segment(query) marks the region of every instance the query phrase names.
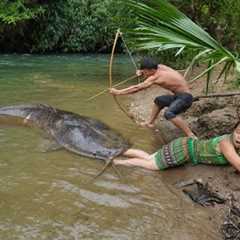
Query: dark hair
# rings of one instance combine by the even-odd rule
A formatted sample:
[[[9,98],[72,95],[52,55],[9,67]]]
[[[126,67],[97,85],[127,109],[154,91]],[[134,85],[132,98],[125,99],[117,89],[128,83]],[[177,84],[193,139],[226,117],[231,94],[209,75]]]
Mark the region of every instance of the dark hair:
[[[158,68],[158,64],[154,59],[147,57],[143,58],[140,62],[140,70],[147,69],[156,69]]]
[[[234,130],[240,125],[240,121],[239,121],[235,124],[234,129]]]

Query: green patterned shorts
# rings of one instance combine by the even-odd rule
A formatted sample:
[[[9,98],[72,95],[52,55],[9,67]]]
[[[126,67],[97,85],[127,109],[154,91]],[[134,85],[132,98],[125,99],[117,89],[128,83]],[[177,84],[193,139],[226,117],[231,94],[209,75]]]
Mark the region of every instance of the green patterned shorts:
[[[166,145],[162,146],[160,150],[153,154],[152,156],[154,159],[156,164],[160,170],[164,170],[165,169],[182,165],[190,160],[188,150],[188,145],[187,143],[189,138],[185,137],[180,137]]]

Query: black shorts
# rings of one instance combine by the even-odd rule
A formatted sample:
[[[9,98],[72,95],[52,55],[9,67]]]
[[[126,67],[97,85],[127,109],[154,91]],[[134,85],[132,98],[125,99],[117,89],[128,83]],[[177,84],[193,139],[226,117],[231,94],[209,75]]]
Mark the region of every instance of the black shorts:
[[[176,115],[186,111],[192,104],[193,100],[193,96],[189,93],[177,93],[174,95],[165,95],[159,96],[155,98],[154,103],[160,107],[160,108],[167,107],[168,107],[164,114],[165,118],[168,119],[168,120],[176,117]]]

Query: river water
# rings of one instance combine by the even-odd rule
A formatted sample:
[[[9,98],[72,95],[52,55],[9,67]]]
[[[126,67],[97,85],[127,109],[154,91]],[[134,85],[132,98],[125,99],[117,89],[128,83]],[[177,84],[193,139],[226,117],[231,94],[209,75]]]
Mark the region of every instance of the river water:
[[[0,135],[0,240],[67,240],[90,239],[114,239],[118,240],[143,239],[183,240],[214,239],[220,239],[219,231],[213,216],[214,212],[211,208],[206,209],[191,202],[173,183],[188,179],[188,172],[186,167],[162,172],[154,172],[137,168],[118,167],[122,174],[122,180],[110,168],[105,174],[93,181],[91,177],[103,168],[103,162],[73,154],[63,150],[46,152],[47,141],[44,133],[37,129],[1,126]],[[105,55],[93,55],[89,56],[75,55],[60,55],[42,56],[20,55],[0,55],[0,106],[27,103],[45,103],[52,106],[84,115],[94,117],[105,122],[128,138],[135,148],[141,148],[152,153],[159,145],[153,133],[149,130],[138,127],[122,113],[116,105],[111,96],[105,94],[90,101],[85,100],[108,87],[107,75],[109,56]],[[133,74],[135,70],[126,56],[117,56],[114,63],[113,79],[116,83]]]

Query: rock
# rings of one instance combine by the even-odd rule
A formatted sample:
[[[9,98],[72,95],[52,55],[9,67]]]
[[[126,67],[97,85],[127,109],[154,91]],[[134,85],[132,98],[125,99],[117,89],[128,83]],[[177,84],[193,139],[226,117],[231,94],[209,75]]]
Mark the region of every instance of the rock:
[[[183,189],[183,192],[187,195],[195,202],[203,206],[214,206],[214,204],[222,204],[226,201],[224,197],[220,195],[215,191],[210,190],[208,184],[208,183],[203,184],[203,183],[196,181],[191,186],[191,188],[194,184],[194,188],[190,189]]]
[[[232,96],[230,97],[206,98],[201,99],[198,101],[194,102],[192,106],[183,114],[183,118],[187,120],[190,125],[191,129],[196,133],[199,138],[207,138],[225,134],[231,133],[235,125],[240,117],[240,110],[239,108],[240,96]],[[144,121],[150,117],[154,98],[158,95],[169,94],[165,90],[159,87],[153,87],[129,96],[130,103],[127,107],[129,111],[134,117],[137,122],[141,122]],[[169,142],[175,138],[183,135],[184,134],[171,123],[163,118],[163,109],[158,118],[156,122],[156,126],[161,137],[165,142]]]
[[[211,99],[204,99],[194,102],[190,109],[187,111],[189,115],[197,117],[201,116],[203,114],[212,112],[213,110],[225,108],[226,107],[228,103],[223,99],[209,98]]]
[[[207,138],[225,134],[227,134],[231,133],[235,125],[238,121],[237,116],[236,109],[232,108],[224,107],[226,108],[214,110],[211,112],[203,114],[199,117],[191,122],[191,119],[190,122],[190,126],[196,134],[202,138]]]

